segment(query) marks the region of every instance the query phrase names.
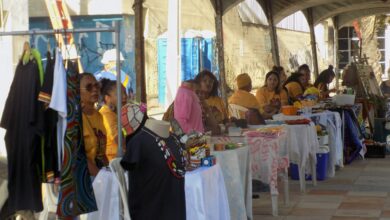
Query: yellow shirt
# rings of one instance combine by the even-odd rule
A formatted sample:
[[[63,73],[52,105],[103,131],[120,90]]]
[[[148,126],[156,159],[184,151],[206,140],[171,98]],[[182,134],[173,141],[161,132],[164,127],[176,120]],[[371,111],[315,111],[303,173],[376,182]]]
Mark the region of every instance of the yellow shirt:
[[[228,115],[227,111],[224,105],[222,98],[221,98],[217,96],[212,96],[205,100],[206,104],[210,106],[211,107],[213,107],[218,110],[220,114],[222,117],[222,121],[218,121],[221,122],[225,119],[227,119]]]
[[[234,104],[247,108],[258,109],[260,112],[260,106],[255,96],[252,94],[246,91],[242,90],[237,90],[237,91],[233,93],[233,95],[229,98],[228,103],[230,104]]]
[[[106,131],[107,137],[107,142],[105,154],[106,154],[108,160],[110,161],[115,158],[116,158],[117,154],[118,147],[117,140],[118,136],[117,121],[117,116],[116,112],[113,112],[107,105],[103,105],[99,112],[102,115],[103,119],[103,123]]]
[[[97,165],[95,160],[98,160],[103,163],[104,166],[108,165],[108,161],[105,155],[106,144],[107,140],[105,127],[104,127],[102,115],[97,111],[96,111],[91,115],[82,114],[83,130],[84,143],[87,159]]]
[[[297,99],[298,96],[302,95],[304,91],[302,91],[302,87],[298,84],[300,83],[295,82],[291,82],[289,83],[285,86],[288,91],[288,95],[290,98]]]
[[[279,100],[282,106],[288,104],[288,98],[286,93],[285,90],[282,89],[279,94],[277,94],[273,91],[269,91],[266,87],[262,87],[258,89],[256,93],[256,98],[259,103],[261,108],[261,112],[264,112],[263,107],[267,105],[271,104],[271,102],[275,100]]]

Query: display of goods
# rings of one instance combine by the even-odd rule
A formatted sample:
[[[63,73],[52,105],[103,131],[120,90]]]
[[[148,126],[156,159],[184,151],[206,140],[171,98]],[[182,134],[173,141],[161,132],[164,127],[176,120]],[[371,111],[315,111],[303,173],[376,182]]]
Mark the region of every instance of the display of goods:
[[[257,130],[259,135],[263,137],[274,138],[275,138],[279,136],[285,131],[283,127],[281,126],[275,126],[271,127],[267,127],[261,128]]]

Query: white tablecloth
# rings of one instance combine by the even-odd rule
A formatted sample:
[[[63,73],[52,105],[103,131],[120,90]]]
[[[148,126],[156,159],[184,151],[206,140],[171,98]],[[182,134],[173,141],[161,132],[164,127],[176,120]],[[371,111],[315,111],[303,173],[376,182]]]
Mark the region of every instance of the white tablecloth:
[[[99,172],[92,184],[93,186],[96,202],[98,207],[98,211],[97,211],[79,216],[81,220],[104,220],[108,219],[113,220],[120,220],[120,207],[119,202],[120,200],[119,187],[117,183],[114,178],[115,178],[114,174],[109,170],[103,167]]]
[[[223,175],[219,163],[211,167],[202,167],[190,172],[187,172],[185,176],[186,211],[186,220],[230,220],[229,205]]]
[[[329,157],[327,175],[329,177],[334,177],[335,173],[335,165],[343,166],[343,153],[342,130],[342,122],[339,113],[335,112],[328,111],[324,111],[324,112],[306,115],[309,118],[317,125],[318,124],[326,127],[329,137]]]
[[[231,219],[252,219],[252,178],[249,147],[245,145],[245,146],[234,150],[218,151],[212,151],[212,154],[216,156],[217,162],[221,166],[228,195]],[[212,137],[211,143],[224,143],[228,142],[245,143],[245,137]]]
[[[315,125],[311,123],[307,125],[286,125],[287,133],[287,137],[285,143],[289,151],[289,161],[295,164],[298,164],[298,166],[305,167],[307,172],[311,174],[311,166],[308,166],[311,158],[315,164],[316,162],[316,154],[319,149],[319,145]]]

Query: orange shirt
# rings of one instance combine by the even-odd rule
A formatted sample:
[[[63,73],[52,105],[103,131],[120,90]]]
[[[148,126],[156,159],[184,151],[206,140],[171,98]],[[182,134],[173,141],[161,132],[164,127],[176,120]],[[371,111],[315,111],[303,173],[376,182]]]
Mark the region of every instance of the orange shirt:
[[[118,136],[117,119],[117,114],[110,109],[107,105],[103,105],[101,109],[99,111],[103,118],[103,123],[106,130],[107,136],[107,142],[106,149],[105,153],[109,161],[110,161],[116,157],[117,155],[118,146],[117,141]]]
[[[279,100],[282,106],[288,104],[288,98],[286,93],[285,90],[282,89],[279,94],[277,94],[273,91],[269,91],[266,87],[262,87],[258,89],[256,93],[256,98],[261,108],[261,112],[264,112],[263,107],[267,105],[271,104],[271,102],[275,100]]]
[[[300,87],[299,83],[295,82],[291,82],[289,83],[285,86],[288,91],[288,96],[293,99],[297,99],[298,96],[302,95],[304,91],[303,92],[301,85]]]
[[[254,95],[246,91],[242,90],[238,90],[233,93],[233,95],[229,98],[228,103],[231,104],[235,104],[249,109],[249,108],[261,110],[260,105]]]
[[[222,117],[222,121],[228,118],[228,113],[224,104],[222,98],[221,98],[217,96],[212,96],[205,100],[206,104],[217,109]]]

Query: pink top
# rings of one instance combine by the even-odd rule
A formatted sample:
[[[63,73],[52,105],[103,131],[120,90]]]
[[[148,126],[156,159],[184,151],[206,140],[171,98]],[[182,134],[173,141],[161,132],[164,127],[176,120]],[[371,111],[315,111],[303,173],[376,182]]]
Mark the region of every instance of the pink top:
[[[182,128],[185,133],[187,133],[193,130],[200,132],[204,132],[204,128],[202,118],[202,112],[199,99],[195,93],[195,92],[183,85],[178,89],[174,103],[174,117],[178,122]]]

